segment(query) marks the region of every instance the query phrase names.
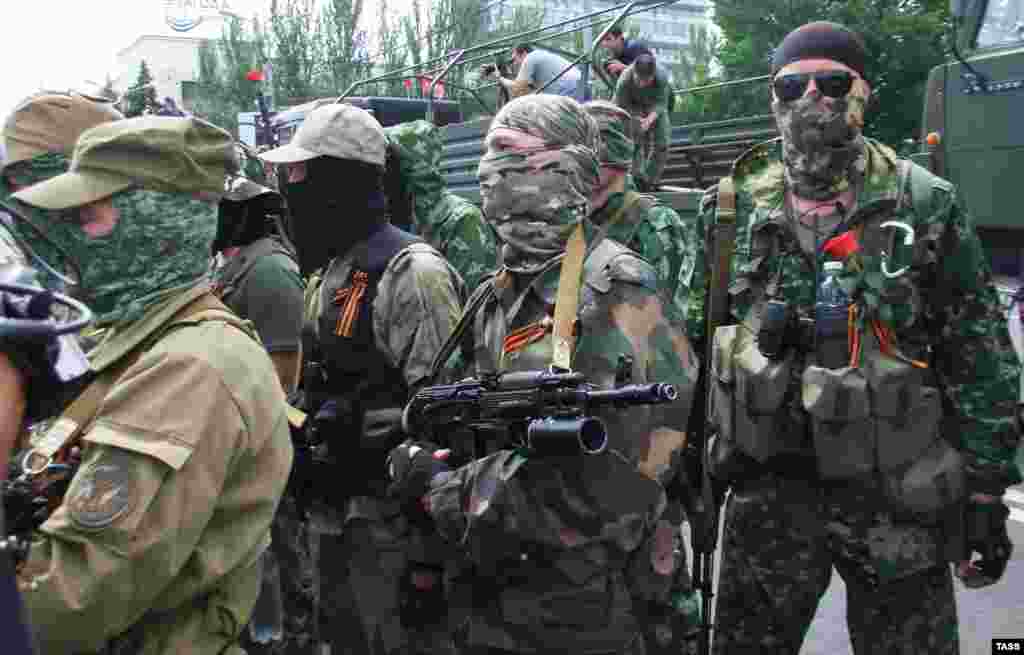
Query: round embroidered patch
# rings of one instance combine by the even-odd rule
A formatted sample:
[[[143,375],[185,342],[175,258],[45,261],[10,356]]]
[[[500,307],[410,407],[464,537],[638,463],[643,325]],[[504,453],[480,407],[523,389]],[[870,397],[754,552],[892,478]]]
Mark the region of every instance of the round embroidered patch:
[[[86,529],[98,529],[107,527],[130,511],[134,504],[136,492],[132,464],[129,454],[113,450],[105,454],[78,477],[71,487],[66,501],[71,519],[79,526]]]

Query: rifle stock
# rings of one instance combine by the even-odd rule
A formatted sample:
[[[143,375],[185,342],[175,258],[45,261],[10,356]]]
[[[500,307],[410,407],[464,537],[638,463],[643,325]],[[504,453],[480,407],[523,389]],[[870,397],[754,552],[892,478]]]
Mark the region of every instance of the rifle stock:
[[[699,652],[703,655],[710,655],[714,590],[714,557],[717,544],[721,494],[717,494],[710,476],[709,456],[713,429],[711,421],[711,403],[713,387],[711,368],[715,330],[726,321],[729,312],[728,289],[736,231],[735,193],[731,176],[719,181],[714,225],[711,229],[709,249],[713,266],[706,293],[706,311],[707,323],[705,350],[698,387],[698,397],[704,397],[704,404],[696,409],[699,440],[695,445],[696,453],[691,453],[691,462],[696,470],[692,479],[700,481],[700,492],[694,500],[691,509],[691,532],[694,555],[694,586],[701,591],[701,622],[699,638]]]

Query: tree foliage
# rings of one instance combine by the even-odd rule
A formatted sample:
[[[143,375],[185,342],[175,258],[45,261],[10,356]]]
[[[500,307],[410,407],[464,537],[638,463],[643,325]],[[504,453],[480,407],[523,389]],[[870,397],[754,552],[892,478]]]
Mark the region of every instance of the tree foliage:
[[[141,60],[138,74],[135,81],[126,92],[123,100],[125,108],[125,117],[134,117],[155,111],[158,103],[155,87],[153,83],[154,79],[145,60]]]
[[[829,20],[846,25],[864,36],[869,55],[866,74],[877,97],[869,114],[866,132],[887,142],[896,143],[917,133],[922,111],[924,88],[929,70],[943,61],[950,30],[947,0],[758,0],[757,4],[743,0],[715,0],[715,21],[722,31],[722,42],[718,52],[724,79],[732,80],[770,73],[770,54],[789,31],[807,22],[818,20]],[[723,110],[734,115],[746,115],[769,112],[767,85],[759,84],[754,87],[732,93]]]

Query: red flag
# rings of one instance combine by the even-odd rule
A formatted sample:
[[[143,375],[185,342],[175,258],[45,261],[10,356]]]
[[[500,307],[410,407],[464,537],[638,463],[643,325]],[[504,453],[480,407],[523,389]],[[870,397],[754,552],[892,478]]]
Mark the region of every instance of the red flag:
[[[412,79],[407,78],[402,81],[404,85],[407,90],[411,90],[413,85],[413,83]]]
[[[246,79],[250,81],[260,82],[264,80],[264,72],[260,69],[249,70],[246,74]]]

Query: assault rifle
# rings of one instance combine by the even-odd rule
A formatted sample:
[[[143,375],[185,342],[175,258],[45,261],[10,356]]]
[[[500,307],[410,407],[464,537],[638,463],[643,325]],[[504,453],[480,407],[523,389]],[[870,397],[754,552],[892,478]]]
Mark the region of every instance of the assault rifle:
[[[406,434],[426,437],[453,448],[458,456],[477,457],[492,450],[480,442],[492,441],[498,447],[521,448],[538,457],[601,453],[608,443],[604,421],[590,414],[599,407],[622,407],[673,402],[679,395],[674,385],[665,383],[628,384],[605,390],[588,383],[582,373],[536,370],[493,374],[468,379],[452,384],[424,387],[411,398],[403,413],[403,428]],[[470,454],[461,446],[460,435],[471,440]]]

